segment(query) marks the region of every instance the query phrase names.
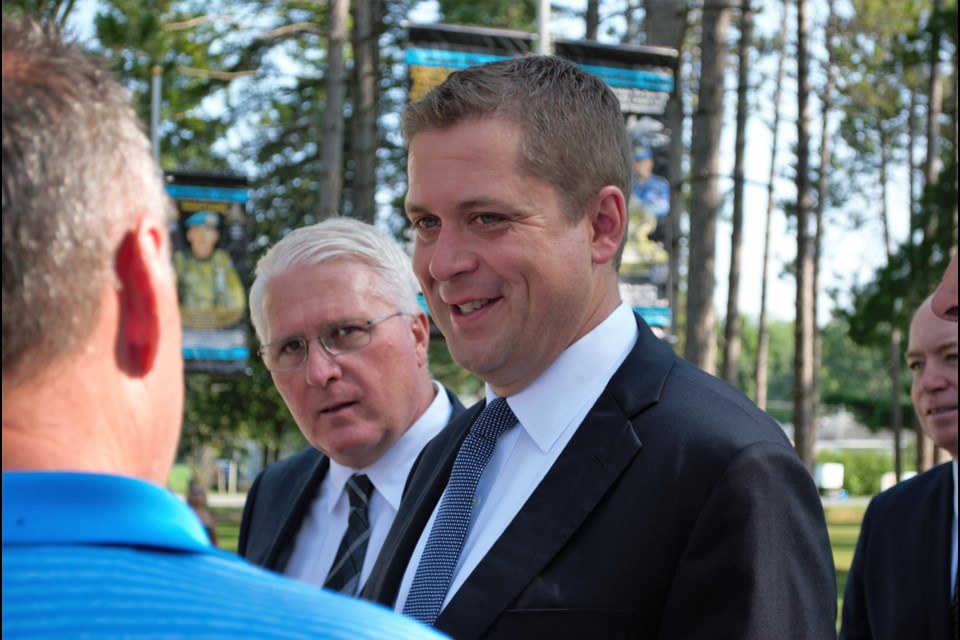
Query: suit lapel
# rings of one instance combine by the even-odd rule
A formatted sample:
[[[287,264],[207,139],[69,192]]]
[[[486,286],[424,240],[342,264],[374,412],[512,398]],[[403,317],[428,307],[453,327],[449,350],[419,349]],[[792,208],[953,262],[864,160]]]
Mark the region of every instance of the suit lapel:
[[[953,487],[952,466],[948,463],[942,465],[934,472],[938,475],[933,480],[929,501],[930,520],[926,531],[925,547],[928,551],[922,554],[923,560],[923,582],[926,593],[925,599],[932,638],[948,638],[952,632],[952,618],[949,589],[950,581],[951,540],[953,511]]]
[[[289,487],[278,487],[279,491],[291,498],[289,502],[282,501],[278,504],[286,504],[285,510],[279,519],[280,526],[268,552],[264,566],[278,572],[283,572],[288,564],[296,539],[306,513],[313,501],[320,485],[329,470],[329,459],[318,452],[318,456],[308,473],[295,474]]]
[[[362,596],[392,607],[394,603],[409,560],[424,528],[445,488],[460,445],[485,404],[482,400],[458,415],[424,450],[420,457],[423,464],[418,463],[408,483],[408,487],[399,511],[364,589]]]
[[[439,630],[458,638],[476,637],[482,634],[563,547],[642,447],[629,422],[609,397],[601,400],[578,430],[557,461],[508,527],[440,614],[435,625]]]
[[[642,447],[630,419],[656,402],[663,381],[676,358],[671,349],[654,337],[641,321],[638,342],[547,474],[508,527],[440,614],[434,626],[456,638],[479,637],[559,552],[636,456]]]

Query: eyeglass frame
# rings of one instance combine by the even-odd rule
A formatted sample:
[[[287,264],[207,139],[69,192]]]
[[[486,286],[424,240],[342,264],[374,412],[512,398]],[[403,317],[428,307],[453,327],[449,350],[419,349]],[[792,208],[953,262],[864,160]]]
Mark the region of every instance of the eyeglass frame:
[[[373,328],[383,322],[395,317],[409,315],[403,311],[396,311],[386,315],[364,320],[360,319],[349,319],[340,321],[327,326],[317,335],[308,339],[301,336],[287,338],[262,345],[257,352],[269,372],[274,373],[283,373],[297,370],[304,366],[309,358],[310,343],[318,342],[325,353],[331,357],[335,357],[359,351],[372,343]],[[360,346],[352,349],[332,351],[324,341],[324,337],[329,331],[338,327],[351,324],[366,325],[361,327],[368,338],[367,342]],[[265,352],[269,347],[282,343],[288,343],[292,341],[299,341],[303,343],[303,359],[295,366],[273,369],[268,364]]]

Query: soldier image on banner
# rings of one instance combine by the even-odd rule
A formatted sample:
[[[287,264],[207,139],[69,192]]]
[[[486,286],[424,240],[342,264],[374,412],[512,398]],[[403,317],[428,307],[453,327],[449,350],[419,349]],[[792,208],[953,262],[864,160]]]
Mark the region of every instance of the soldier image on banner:
[[[661,240],[655,234],[659,220],[667,216],[670,209],[670,185],[667,179],[655,173],[655,153],[665,151],[670,140],[669,132],[665,131],[661,122],[648,117],[641,117],[630,129],[634,144],[634,170],[631,196],[628,207],[628,235],[623,254],[621,273],[628,277],[642,277],[658,285],[656,274],[666,268],[669,258]]]
[[[179,250],[173,255],[177,274],[183,326],[188,329],[208,330],[226,328],[243,320],[245,309],[245,294],[243,285],[229,253],[218,246],[221,222],[220,215],[212,211],[203,210],[192,214],[184,221],[185,233],[190,250]]]

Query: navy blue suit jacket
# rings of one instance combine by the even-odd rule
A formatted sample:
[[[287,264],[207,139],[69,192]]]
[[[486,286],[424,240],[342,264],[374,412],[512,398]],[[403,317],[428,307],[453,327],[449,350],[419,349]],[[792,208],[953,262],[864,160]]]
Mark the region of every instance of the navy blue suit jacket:
[[[242,516],[237,553],[253,563],[278,572],[284,571],[291,556],[297,535],[308,510],[317,494],[330,466],[329,458],[312,446],[265,468],[256,478],[247,496]],[[452,408],[451,421],[466,410],[455,394],[446,389]]]
[[[683,361],[637,317],[640,335],[636,345],[538,487],[438,617],[434,626],[456,638],[678,638],[797,639],[836,638],[836,580],[823,511],[816,487],[778,424],[732,387]],[[458,448],[481,408],[481,402],[455,421],[426,448],[363,595],[392,606],[411,555],[447,483]]]
[[[860,535],[847,579],[843,604],[841,637],[850,640],[875,639],[945,640],[953,635],[950,597],[951,547],[954,489],[951,463],[945,463],[901,483],[878,495],[871,501],[863,520]]]

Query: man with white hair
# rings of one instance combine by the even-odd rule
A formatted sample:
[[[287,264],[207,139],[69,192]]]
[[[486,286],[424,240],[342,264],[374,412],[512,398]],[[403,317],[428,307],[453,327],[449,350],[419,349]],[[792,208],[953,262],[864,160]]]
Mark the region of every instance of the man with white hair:
[[[427,359],[430,323],[418,300],[419,289],[409,258],[396,242],[371,225],[347,218],[335,218],[294,231],[282,239],[260,260],[250,296],[251,317],[262,346],[260,352],[276,386],[310,447],[266,469],[256,480],[247,498],[240,533],[239,552],[255,563],[318,586],[326,586],[354,596],[361,590],[395,517],[413,464],[423,448],[463,407],[454,394],[431,379]]]

